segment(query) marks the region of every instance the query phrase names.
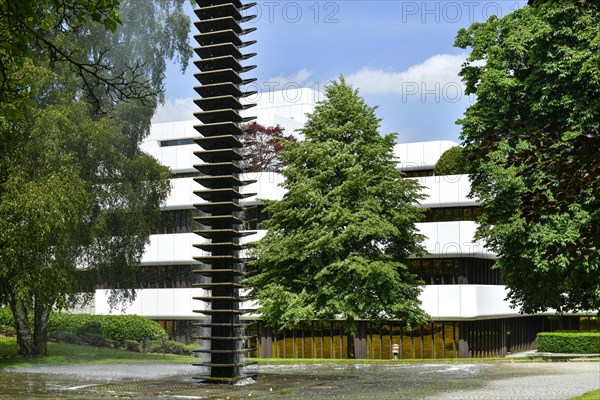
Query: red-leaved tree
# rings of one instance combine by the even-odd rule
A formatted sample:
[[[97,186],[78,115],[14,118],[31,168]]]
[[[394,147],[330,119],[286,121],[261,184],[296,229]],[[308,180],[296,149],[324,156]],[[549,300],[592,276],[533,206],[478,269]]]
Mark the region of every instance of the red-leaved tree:
[[[292,135],[283,135],[284,128],[278,125],[269,127],[264,126],[255,122],[242,125],[244,133],[244,141],[249,144],[245,149],[251,172],[279,172],[285,165],[279,156],[284,147],[284,142],[297,142],[297,139]]]

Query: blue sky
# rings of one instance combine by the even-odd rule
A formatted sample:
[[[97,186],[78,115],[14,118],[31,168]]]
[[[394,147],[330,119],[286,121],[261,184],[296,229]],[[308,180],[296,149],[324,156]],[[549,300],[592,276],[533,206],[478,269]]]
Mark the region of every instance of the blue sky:
[[[248,12],[259,16],[254,21],[246,23],[244,27],[256,27],[257,31],[243,37],[258,42],[247,50],[259,54],[249,61],[258,67],[244,76],[257,78],[260,92],[284,88],[309,87],[322,89],[326,83],[342,74],[356,87],[369,105],[378,105],[377,115],[382,119],[381,133],[398,132],[398,142],[407,142],[444,139],[459,141],[460,127],[454,123],[474,100],[462,94],[462,84],[457,74],[468,52],[452,46],[458,30],[477,21],[484,21],[492,14],[503,16],[525,5],[526,1],[370,1],[363,0],[327,1],[301,0],[297,1],[258,1]],[[166,106],[156,115],[155,122],[190,118],[196,106],[190,101],[198,95],[193,91],[195,66],[191,63],[184,76],[175,65],[168,68],[166,84]]]

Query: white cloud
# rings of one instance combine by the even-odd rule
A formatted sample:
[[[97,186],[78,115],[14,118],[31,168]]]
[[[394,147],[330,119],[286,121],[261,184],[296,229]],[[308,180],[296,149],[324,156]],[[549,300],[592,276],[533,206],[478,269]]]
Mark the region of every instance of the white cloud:
[[[286,76],[280,75],[276,77],[272,77],[264,81],[275,88],[276,91],[279,86],[279,88],[284,86],[289,83],[294,83],[301,87],[312,75],[312,72],[304,68],[294,74]]]
[[[362,93],[387,94],[398,94],[404,97],[412,95],[426,95],[435,91],[441,92],[445,90],[454,92],[459,89],[463,91],[464,87],[458,74],[463,63],[466,59],[466,54],[455,55],[439,54],[431,57],[420,64],[414,65],[403,71],[389,71],[367,67],[363,68],[357,72],[350,75],[346,78],[349,83],[360,89]]]
[[[194,119],[193,113],[201,110],[193,102],[194,98],[176,98],[172,99],[167,99],[163,105],[158,108],[156,113],[152,119],[152,123],[161,123],[188,120]],[[302,87],[312,75],[312,72],[303,68],[296,73],[286,76],[282,75],[265,80],[264,86],[259,88],[262,92],[270,90],[277,91],[283,89],[286,84],[292,83],[297,84],[297,87]],[[257,89],[250,85],[247,89]]]
[[[199,111],[198,106],[194,103],[192,98],[178,98],[174,99],[167,99],[163,105],[158,108],[152,120],[152,123],[160,123],[181,121],[194,119],[193,113]]]

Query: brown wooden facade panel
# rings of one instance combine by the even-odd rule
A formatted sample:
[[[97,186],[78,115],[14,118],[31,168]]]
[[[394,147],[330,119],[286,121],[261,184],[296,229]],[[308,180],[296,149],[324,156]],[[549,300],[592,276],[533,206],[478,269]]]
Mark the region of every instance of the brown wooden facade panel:
[[[436,321],[410,329],[400,321],[371,322],[367,321],[357,321],[355,340],[355,358],[370,359],[394,359],[393,344],[399,345],[398,359],[435,359],[503,357],[509,354],[534,349],[537,332],[554,330],[589,331],[600,331],[597,317],[563,317],[562,321],[544,316],[523,316],[525,317],[506,318],[475,321]],[[335,359],[347,358],[347,340],[342,323],[338,321],[316,322],[291,330],[262,327],[260,331],[262,336],[260,340],[262,346],[269,346],[254,355],[259,357]]]

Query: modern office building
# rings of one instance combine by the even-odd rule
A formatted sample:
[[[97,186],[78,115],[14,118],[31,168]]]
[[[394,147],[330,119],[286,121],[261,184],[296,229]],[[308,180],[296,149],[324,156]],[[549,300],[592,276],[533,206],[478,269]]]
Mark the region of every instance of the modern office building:
[[[426,196],[420,205],[427,209],[425,220],[417,225],[426,238],[424,245],[429,254],[425,257],[411,260],[411,268],[425,283],[421,296],[422,306],[431,317],[431,323],[410,329],[400,321],[390,321],[383,323],[359,322],[356,338],[356,356],[367,358],[392,358],[394,343],[399,347],[398,356],[405,358],[438,358],[499,356],[532,348],[537,331],[566,330],[599,331],[599,321],[595,315],[577,315],[565,317],[546,315],[522,315],[505,300],[507,292],[499,272],[491,268],[495,255],[486,250],[483,243],[474,239],[476,219],[480,212],[476,200],[469,198],[470,184],[467,175],[433,176],[433,169],[440,155],[458,143],[447,141],[397,144],[395,152],[399,160],[398,168],[406,172],[407,179],[418,179]],[[197,148],[192,139],[198,135],[193,127],[197,120],[156,124],[141,147],[173,170],[172,191],[163,208],[161,224],[153,235],[143,257],[137,299],[123,310],[110,310],[107,302],[108,288],[96,289],[93,311],[98,314],[117,313],[138,314],[158,321],[178,340],[189,340],[193,332],[192,322],[199,317],[193,311],[203,305],[192,297],[202,297],[203,289],[191,287],[197,278],[191,271],[198,266],[193,257],[204,255],[202,250],[194,247],[198,240],[191,217],[197,212],[194,205],[202,201],[192,193],[202,187],[191,178],[198,172],[192,165],[198,162],[193,153]],[[255,326],[257,357],[312,357],[336,358],[345,357],[346,340],[342,325],[336,321],[311,324],[293,331],[280,331],[273,327],[264,327],[259,320]],[[305,123],[306,113],[312,111],[320,93],[307,89],[298,90],[296,103],[290,103],[289,93],[273,92],[253,100],[259,104],[253,111],[262,125],[281,124],[288,133]],[[285,194],[280,186],[283,177],[275,173],[249,173],[245,178],[256,182],[243,188],[244,192],[257,194],[242,201],[246,206],[259,205],[253,212],[255,217],[246,222],[246,229],[257,232],[243,238],[247,242],[260,239],[264,234],[258,223],[267,216],[260,210],[261,199],[279,199]]]
[[[204,296],[204,289],[192,288],[192,283],[197,283],[199,277],[191,272],[200,265],[193,259],[207,254],[193,245],[203,240],[192,232],[202,227],[192,222],[192,217],[200,212],[193,206],[204,201],[192,193],[203,188],[192,178],[199,175],[194,165],[201,162],[193,153],[199,149],[193,139],[199,135],[194,127],[199,121],[191,119],[187,121],[155,124],[140,148],[171,168],[173,174],[171,194],[162,208],[160,224],[151,237],[150,242],[141,261],[142,266],[139,275],[139,283],[142,289],[138,290],[136,300],[121,310],[111,310],[107,301],[111,288],[101,287],[96,290],[93,304],[87,311],[99,314],[124,313],[146,316],[159,321],[175,337],[181,340],[188,340],[192,335],[192,322],[200,316],[192,311],[203,308],[203,303],[192,298]],[[244,101],[258,104],[246,112],[252,115],[258,115],[257,121],[266,126],[281,125],[287,134],[293,133],[306,122],[306,113],[310,113],[322,95],[317,91],[309,89],[290,88],[284,91],[260,91]],[[271,173],[251,173],[244,176],[244,180],[256,180],[256,182],[243,188],[243,193],[257,193],[257,195],[243,199],[246,206],[260,204],[258,198],[279,198],[283,193],[277,184],[281,182],[281,176]],[[253,241],[263,236],[264,232],[260,231],[242,240]],[[258,220],[248,222],[248,230],[257,228]],[[261,210],[258,206],[254,211]]]

